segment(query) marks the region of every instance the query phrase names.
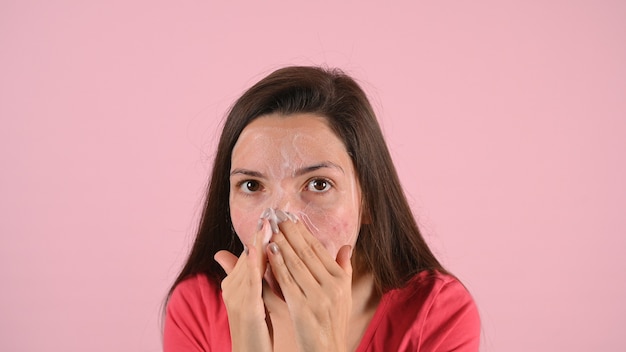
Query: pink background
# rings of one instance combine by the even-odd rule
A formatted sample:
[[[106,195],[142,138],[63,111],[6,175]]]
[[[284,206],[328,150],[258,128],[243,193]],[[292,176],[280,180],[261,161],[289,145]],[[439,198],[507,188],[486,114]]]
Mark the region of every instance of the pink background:
[[[160,351],[160,309],[167,290],[185,258],[196,224],[220,120],[235,97],[261,77],[284,64],[322,64],[341,67],[358,78],[372,98],[406,189],[429,242],[445,264],[465,282],[479,304],[483,322],[483,351],[623,351],[623,331],[626,324],[626,159],[626,1],[475,1],[377,5],[360,2],[297,3],[169,1],[6,1],[0,1],[0,283],[0,351]]]

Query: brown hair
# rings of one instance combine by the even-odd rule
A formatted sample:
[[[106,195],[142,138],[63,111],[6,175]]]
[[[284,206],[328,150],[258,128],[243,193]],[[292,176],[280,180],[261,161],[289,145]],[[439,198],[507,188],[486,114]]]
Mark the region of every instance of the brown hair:
[[[227,117],[219,142],[201,220],[195,241],[189,257],[170,292],[183,280],[192,275],[202,273],[218,281],[225,277],[225,273],[214,259],[215,252],[225,249],[237,254],[242,252],[243,246],[233,228],[229,211],[229,178],[232,150],[242,131],[249,123],[260,116],[272,113],[287,115],[298,113],[313,113],[326,117],[332,129],[344,143],[355,167],[362,194],[364,213],[368,220],[361,227],[355,250],[357,257],[367,270],[373,273],[375,285],[382,292],[405,285],[411,277],[423,270],[436,270],[445,272],[422,237],[405,196],[383,136],[372,108],[364,92],[354,80],[339,70],[331,70],[315,67],[286,67],[273,72],[245,92],[233,105]]]

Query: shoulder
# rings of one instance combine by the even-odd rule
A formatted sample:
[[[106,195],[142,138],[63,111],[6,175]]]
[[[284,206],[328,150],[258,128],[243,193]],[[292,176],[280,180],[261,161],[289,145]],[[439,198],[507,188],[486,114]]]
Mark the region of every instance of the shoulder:
[[[183,317],[194,316],[198,319],[210,317],[215,317],[226,314],[225,307],[222,301],[220,284],[203,274],[197,274],[180,282],[174,289],[168,301],[166,313],[174,316]]]
[[[220,291],[219,287],[219,283],[209,279],[205,274],[196,274],[178,283],[172,292],[168,305],[172,302],[185,301],[189,302],[205,298],[213,296],[218,295]]]
[[[471,295],[462,283],[453,276],[434,271],[423,271],[412,278],[404,287],[390,291],[384,297],[387,308],[387,317],[396,324],[402,324],[404,332],[398,350],[443,351],[478,351],[480,328],[480,320],[477,308]]]
[[[469,351],[477,351],[479,346],[480,326],[480,320],[477,307],[471,295],[462,283],[453,276],[436,272],[422,272],[412,279],[408,287],[412,292],[407,294],[419,294],[422,290],[424,296],[422,316],[423,320],[421,346],[425,351],[446,351],[450,350]]]
[[[164,330],[164,350],[196,350],[187,347],[192,345],[203,350],[208,350],[209,342],[226,338],[230,340],[230,336],[213,336],[217,335],[224,335],[224,331],[228,332],[228,325],[227,314],[221,296],[221,291],[218,283],[209,279],[205,274],[197,274],[186,279],[178,284],[174,289],[167,303]]]
[[[455,277],[451,275],[441,273],[437,271],[422,271],[411,279],[405,287],[390,292],[399,300],[412,300],[419,299],[428,305],[435,305],[439,303],[450,301],[457,302],[455,305],[464,304],[473,304],[473,300],[470,294],[463,284]]]

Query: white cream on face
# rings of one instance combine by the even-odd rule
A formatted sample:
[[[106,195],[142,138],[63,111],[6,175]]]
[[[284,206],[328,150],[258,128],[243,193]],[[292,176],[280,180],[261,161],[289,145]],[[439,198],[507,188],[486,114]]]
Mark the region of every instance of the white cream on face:
[[[230,210],[233,226],[241,241],[247,246],[251,245],[257,229],[258,220],[268,208],[289,212],[305,223],[314,236],[319,239],[331,255],[335,256],[341,246],[348,244],[354,246],[360,227],[360,214],[361,194],[353,165],[344,145],[331,129],[324,117],[310,114],[297,114],[286,116],[273,114],[258,118],[244,128],[233,150],[231,162],[230,191]],[[269,227],[264,230],[263,242],[267,243],[271,234]]]

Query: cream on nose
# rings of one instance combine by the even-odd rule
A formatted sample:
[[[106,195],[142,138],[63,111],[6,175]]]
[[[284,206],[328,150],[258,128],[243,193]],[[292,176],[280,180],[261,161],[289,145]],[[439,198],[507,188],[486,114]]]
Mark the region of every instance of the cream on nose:
[[[291,212],[290,205],[291,205],[289,201],[287,201],[282,204],[276,207],[276,209],[279,209],[285,212]]]
[[[271,201],[271,208],[278,210],[282,210],[289,213],[294,202],[292,198],[294,196],[290,194],[281,189],[275,195]]]

